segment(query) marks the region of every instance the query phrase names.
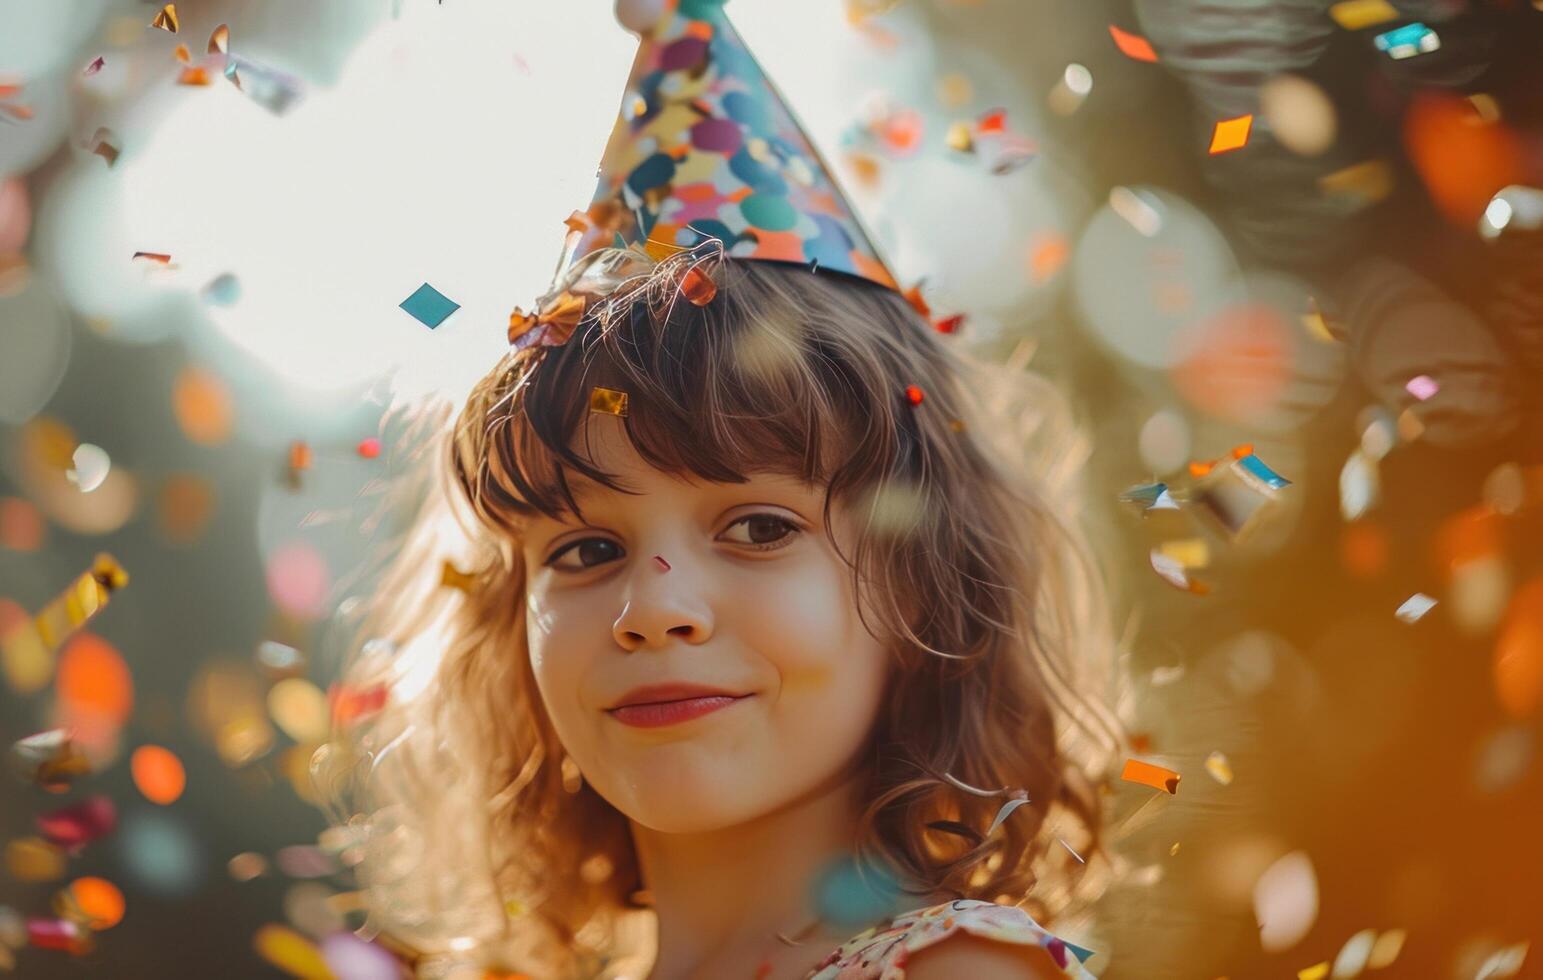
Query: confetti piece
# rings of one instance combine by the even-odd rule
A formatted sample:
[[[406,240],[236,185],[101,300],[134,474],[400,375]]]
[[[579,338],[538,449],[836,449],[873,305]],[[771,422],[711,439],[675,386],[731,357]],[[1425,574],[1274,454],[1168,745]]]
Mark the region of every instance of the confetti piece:
[[[1396,960],[1402,949],[1406,936],[1406,931],[1402,929],[1393,929],[1382,932],[1378,935],[1367,961],[1367,969],[1380,969],[1390,965]]]
[[[1267,953],[1278,953],[1295,946],[1310,930],[1318,915],[1319,896],[1315,870],[1309,856],[1303,851],[1294,851],[1279,858],[1264,871],[1256,881],[1253,892],[1255,920],[1260,926],[1259,943]]]
[[[66,477],[80,489],[82,493],[88,493],[98,488],[106,479],[110,470],[111,464],[107,453],[99,447],[88,443],[83,443],[76,447],[73,457],[73,467],[66,472]]]
[[[177,61],[184,65],[191,64],[191,54],[186,44],[179,44],[174,50],[174,56]]]
[[[316,946],[302,934],[281,925],[267,924],[258,929],[253,941],[254,948],[261,958],[288,975],[306,980],[323,980],[334,976]]]
[[[1399,16],[1398,12],[1388,0],[1344,0],[1330,7],[1329,14],[1345,30],[1357,30],[1393,20]]]
[[[1205,766],[1209,774],[1219,783],[1223,785],[1229,785],[1233,780],[1233,772],[1225,755],[1218,751],[1212,751],[1205,760]]]
[[[1364,208],[1383,200],[1391,194],[1395,185],[1394,172],[1386,160],[1376,159],[1352,165],[1318,178],[1318,186],[1325,194],[1343,199],[1354,209]]]
[[[240,299],[240,281],[236,276],[230,273],[224,273],[216,277],[203,287],[201,293],[204,300],[211,305],[225,307],[234,305]]]
[[[1001,805],[985,835],[988,839],[1004,821],[1019,807],[1026,805],[1031,802],[1025,794],[1017,798],[1011,799]],[[1016,791],[1022,793],[1024,791]]]
[[[105,59],[98,55],[87,67],[83,73],[86,78],[94,75],[100,71],[105,65]]]
[[[1058,838],[1058,842],[1080,863],[1086,863],[1082,856],[1063,839]]]
[[[254,657],[257,664],[271,680],[279,680],[302,673],[306,666],[306,657],[294,647],[274,641],[268,640],[259,644]]]
[[[470,573],[460,571],[449,559],[442,562],[441,587],[449,587],[470,595],[475,586],[476,578]]]
[[[5,866],[12,877],[19,881],[35,883],[53,881],[63,877],[66,869],[66,859],[64,853],[57,845],[38,837],[23,837],[8,842],[5,849]]]
[[[626,392],[598,386],[592,388],[590,400],[590,411],[624,417],[628,416],[628,396]]]
[[[717,285],[709,275],[695,264],[687,270],[681,282],[681,292],[692,305],[702,307],[711,302],[717,291]]]
[[[1357,977],[1365,970],[1368,959],[1374,947],[1376,932],[1372,929],[1364,929],[1350,936],[1333,961],[1332,974],[1336,979]]]
[[[1299,970],[1297,974],[1298,980],[1322,980],[1329,975],[1330,965],[1326,960],[1310,967]]]
[[[93,931],[100,931],[111,928],[123,920],[125,909],[125,900],[123,894],[115,885],[103,878],[89,876],[76,879],[69,885],[68,894],[75,909],[83,915],[83,924]]]
[[[430,329],[435,328],[460,307],[425,282],[410,297],[398,305],[403,309]]]
[[[1209,563],[1209,546],[1205,538],[1188,538],[1164,542],[1155,549],[1165,557],[1177,563],[1185,569],[1206,567]]]
[[[370,437],[360,441],[355,450],[359,456],[366,459],[374,459],[380,456],[382,446],[380,438]]]
[[[1135,485],[1122,492],[1119,499],[1124,502],[1141,504],[1144,510],[1152,508],[1159,499],[1168,492],[1168,484],[1160,482]]]
[[[28,942],[35,948],[58,950],[68,952],[74,955],[83,955],[91,950],[92,945],[88,935],[77,925],[69,920],[57,919],[29,918],[27,922],[27,930]]]
[[[1440,38],[1434,30],[1422,23],[1416,22],[1380,34],[1374,38],[1374,45],[1395,60],[1401,60],[1437,50],[1441,47]]]
[[[275,684],[268,692],[267,703],[270,715],[281,731],[296,742],[302,744],[322,742],[327,737],[329,712],[325,694],[314,684],[304,677],[290,677]]]
[[[181,797],[186,785],[186,775],[184,767],[177,755],[164,747],[153,745],[142,745],[134,751],[130,759],[130,771],[134,783],[148,801],[161,805],[169,805]]]
[[[98,795],[76,803],[36,816],[36,823],[42,835],[51,842],[61,847],[70,848],[76,847],[110,834],[117,826],[117,811],[112,799],[103,795]]]
[[[1380,500],[1380,475],[1375,461],[1361,450],[1351,452],[1341,471],[1339,480],[1340,507],[1343,519],[1348,522],[1357,520],[1369,512]]]
[[[1404,601],[1395,612],[1396,618],[1405,623],[1414,623],[1418,621],[1438,604],[1436,600],[1425,594],[1417,592]]]
[[[923,402],[925,396],[921,388],[913,384],[905,387],[904,394],[905,398],[908,403],[914,406],[919,405]]]
[[[1434,379],[1422,374],[1412,378],[1406,383],[1405,387],[1413,396],[1421,401],[1425,401],[1434,396],[1440,389],[1439,385]]]
[[[1109,25],[1109,31],[1118,49],[1125,55],[1134,60],[1151,63],[1157,62],[1159,57],[1148,40],[1144,37],[1124,31],[1113,25]]]
[[[45,645],[55,649],[66,639],[105,607],[112,593],[128,583],[128,574],[110,555],[104,553],[97,556],[90,571],[78,577],[73,584],[36,615],[35,622],[38,633]]]
[[[939,333],[950,335],[956,333],[965,318],[963,314],[956,314],[956,315],[934,321],[933,324],[934,329]]]
[[[671,566],[662,556],[656,555],[652,557],[654,561],[662,571],[671,571]]]
[[[367,718],[383,709],[389,697],[389,689],[383,683],[363,688],[335,684],[329,688],[328,695],[334,724],[347,725]]]
[[[1150,552],[1149,559],[1152,568],[1163,579],[1178,590],[1197,595],[1209,594],[1210,586],[1190,576],[1181,563],[1161,553],[1160,549],[1154,549]]]
[[[1209,153],[1213,155],[1240,149],[1247,144],[1253,120],[1253,114],[1218,121],[1215,125]]]
[[[90,772],[90,762],[65,729],[53,729],[20,739],[11,746],[10,756],[11,768],[20,778],[53,792],[61,792],[69,787],[73,778]]]
[[[1134,759],[1127,759],[1121,775],[1122,780],[1149,786],[1156,789],[1163,790],[1172,795],[1176,794],[1177,787],[1181,779],[1181,774],[1166,768]]]
[[[267,861],[262,855],[252,852],[244,852],[231,858],[227,863],[227,871],[233,880],[240,882],[251,881],[267,872]]]
[[[946,133],[945,142],[948,147],[956,152],[967,153],[974,151],[974,143],[970,124],[965,121],[958,121],[951,124]]]
[[[1143,192],[1135,191],[1127,187],[1117,186],[1110,191],[1108,202],[1111,209],[1139,233],[1148,238],[1154,237],[1162,230],[1162,219],[1160,213]]]
[[[298,102],[304,91],[304,84],[296,77],[234,55],[227,55],[224,77],[255,102],[275,115],[282,115]]]
[[[87,144],[92,154],[102,157],[110,168],[114,165],[120,154],[120,144],[114,132],[106,127],[99,127],[91,139]]]
[[[136,261],[143,260],[150,263],[165,265],[170,263],[172,256],[166,253],[157,253],[142,251],[138,251],[133,254],[131,261]]]
[[[175,35],[179,29],[179,19],[174,4],[166,4],[151,22],[150,27],[167,31]]]
[[[211,83],[206,69],[200,66],[190,66],[180,73],[177,81],[177,85],[192,86],[198,87],[211,85]]]
[[[301,486],[301,474],[311,469],[314,461],[314,454],[312,448],[305,442],[301,440],[293,440],[289,446],[286,463],[286,472],[289,485],[293,490],[299,490]]]
[[[207,47],[207,54],[228,54],[229,38],[229,29],[227,24],[220,24],[211,34]]]
[[[1247,477],[1272,490],[1278,490],[1290,486],[1291,482],[1273,471],[1253,452],[1251,447],[1247,447],[1245,453],[1237,456],[1233,465]]]

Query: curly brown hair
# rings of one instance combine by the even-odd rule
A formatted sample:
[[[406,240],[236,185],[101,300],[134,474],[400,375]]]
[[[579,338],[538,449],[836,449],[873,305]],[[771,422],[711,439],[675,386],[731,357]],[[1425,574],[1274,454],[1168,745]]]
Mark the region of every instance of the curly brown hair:
[[[434,479],[406,541],[368,606],[347,683],[392,685],[387,708],[340,733],[333,751],[348,762],[352,800],[334,812],[364,837],[362,874],[376,927],[417,951],[503,963],[545,976],[593,975],[626,944],[621,917],[645,898],[625,816],[576,777],[546,714],[527,658],[521,530],[532,514],[579,513],[567,482],[573,473],[615,487],[582,446],[592,386],[628,392],[627,433],[641,457],[662,471],[730,483],[764,470],[799,476],[851,509],[863,527],[846,560],[875,617],[867,626],[892,649],[896,664],[872,740],[859,839],[865,857],[893,870],[906,891],[1025,904],[1045,923],[1094,896],[1087,865],[1045,845],[1063,838],[1089,863],[1100,857],[1100,784],[1108,780],[1120,736],[1107,702],[1112,643],[1101,581],[1075,516],[1075,477],[1085,453],[1053,389],[1025,370],[970,362],[891,289],[793,266],[723,259],[713,272],[718,295],[701,307],[678,298],[684,255],[622,282],[598,273],[616,256],[597,252],[565,284],[591,301],[568,344],[512,352],[477,384],[451,426],[424,422]],[[1002,800],[963,791],[955,784],[1026,790],[1029,801],[987,837]],[[470,586],[443,588],[437,572],[446,557],[469,569]]]

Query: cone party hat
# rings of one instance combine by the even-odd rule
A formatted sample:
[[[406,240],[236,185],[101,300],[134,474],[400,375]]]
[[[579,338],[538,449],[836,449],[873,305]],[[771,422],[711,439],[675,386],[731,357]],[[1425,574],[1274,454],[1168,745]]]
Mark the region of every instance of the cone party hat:
[[[619,0],[617,17],[640,37],[640,47],[630,74],[619,117],[603,154],[597,190],[587,212],[576,213],[578,237],[565,265],[603,247],[653,243],[690,249],[709,237],[723,241],[724,254],[737,258],[793,263],[858,277],[898,291],[898,286],[821,157],[725,15],[722,0]]]

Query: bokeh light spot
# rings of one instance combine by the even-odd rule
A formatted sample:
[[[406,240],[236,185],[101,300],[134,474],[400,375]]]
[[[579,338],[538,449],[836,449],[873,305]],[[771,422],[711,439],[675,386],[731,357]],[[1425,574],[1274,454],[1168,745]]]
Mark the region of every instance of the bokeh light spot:
[[[144,745],[136,749],[131,756],[131,771],[134,782],[146,799],[157,804],[168,805],[181,797],[186,785],[186,775],[184,767],[177,755],[164,747],[153,745]]]

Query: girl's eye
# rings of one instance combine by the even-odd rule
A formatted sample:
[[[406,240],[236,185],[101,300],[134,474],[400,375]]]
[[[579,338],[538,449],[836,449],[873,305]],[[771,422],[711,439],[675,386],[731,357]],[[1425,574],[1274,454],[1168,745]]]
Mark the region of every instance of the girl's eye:
[[[565,545],[550,557],[545,564],[550,567],[563,571],[582,571],[623,557],[625,553],[619,544],[611,539],[593,537],[578,540]],[[577,559],[577,563],[561,563],[560,560],[570,555]]]
[[[771,513],[757,513],[735,520],[722,534],[723,539],[761,550],[772,550],[786,545],[794,534],[801,533],[801,529],[791,521]]]

